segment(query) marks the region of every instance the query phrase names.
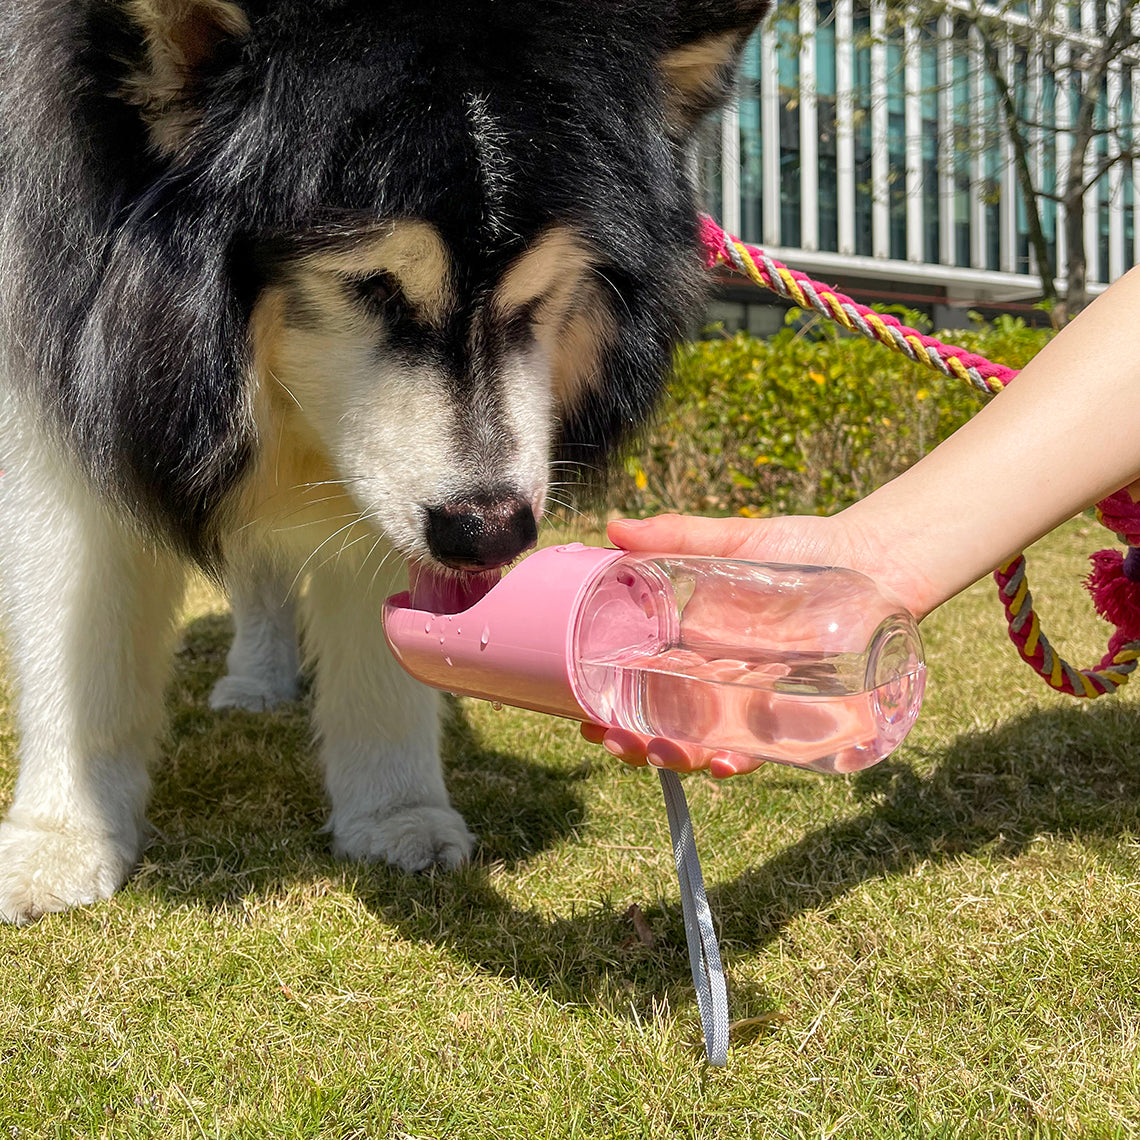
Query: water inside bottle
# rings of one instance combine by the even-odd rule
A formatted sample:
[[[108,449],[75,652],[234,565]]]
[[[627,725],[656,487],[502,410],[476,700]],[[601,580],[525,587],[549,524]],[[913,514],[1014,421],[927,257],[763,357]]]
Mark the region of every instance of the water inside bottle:
[[[925,669],[904,638],[888,634],[879,641],[884,648],[869,665],[862,655],[782,651],[779,655],[727,646],[723,653],[706,645],[699,651],[671,646],[656,652],[594,657],[580,660],[579,681],[599,720],[683,743],[738,752],[776,762],[830,772],[853,772],[874,764],[896,748],[916,720],[924,691]]]

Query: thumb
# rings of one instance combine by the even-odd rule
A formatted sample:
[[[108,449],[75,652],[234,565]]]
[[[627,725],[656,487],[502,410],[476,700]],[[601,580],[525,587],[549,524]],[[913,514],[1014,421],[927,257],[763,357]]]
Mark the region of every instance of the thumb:
[[[644,520],[621,519],[612,521],[607,528],[607,536],[617,547],[631,551],[702,555],[718,557],[731,557],[738,554],[747,541],[752,520],[741,518],[709,518],[667,514]]]

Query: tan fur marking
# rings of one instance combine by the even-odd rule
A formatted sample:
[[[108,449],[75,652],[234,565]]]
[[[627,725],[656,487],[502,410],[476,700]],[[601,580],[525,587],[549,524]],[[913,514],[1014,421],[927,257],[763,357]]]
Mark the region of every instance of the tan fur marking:
[[[141,108],[154,145],[161,151],[172,154],[178,150],[199,116],[187,103],[197,70],[205,63],[221,41],[228,36],[243,36],[249,32],[249,23],[243,9],[228,0],[127,0],[125,11],[144,30],[149,68],[127,80],[125,96]]]
[[[591,283],[581,287],[577,306],[569,318],[555,323],[540,320],[535,333],[551,363],[553,395],[557,406],[564,411],[576,407],[583,393],[596,381],[602,353],[615,337],[618,328],[602,287]]]
[[[400,221],[382,227],[373,235],[365,235],[352,248],[341,252],[316,254],[306,260],[306,264],[319,271],[362,278],[380,272],[390,273],[398,282],[406,298],[429,321],[442,323],[454,305],[455,295],[451,272],[451,260],[445,243],[433,226],[423,221]],[[321,294],[319,300],[332,301],[333,291],[340,292],[332,281],[320,286],[311,280],[306,282]],[[345,300],[340,296],[334,307],[344,307]]]
[[[507,316],[538,300],[535,333],[551,364],[553,390],[556,404],[563,409],[573,407],[596,374],[602,351],[617,331],[603,287],[594,273],[599,259],[580,236],[568,227],[554,227],[544,233],[506,272],[491,302],[500,315]]]
[[[569,228],[558,226],[548,230],[508,268],[495,292],[492,304],[500,314],[507,315],[540,298],[544,299],[544,307],[565,309],[578,284],[598,259],[576,233]]]
[[[253,360],[253,406],[259,447],[251,475],[238,491],[239,541],[249,542],[254,549],[267,540],[272,546],[281,544],[281,532],[292,529],[303,544],[315,547],[347,523],[360,511],[337,476],[333,466],[290,392],[275,378],[280,372],[279,355],[286,340],[282,292],[271,287],[262,293],[251,316],[250,331]],[[347,541],[368,528],[361,522],[343,533]]]
[[[739,31],[735,30],[673,50],[660,63],[666,86],[667,114],[676,125],[687,126],[691,116],[689,110],[694,100],[712,84],[718,72],[730,63],[741,39]]]

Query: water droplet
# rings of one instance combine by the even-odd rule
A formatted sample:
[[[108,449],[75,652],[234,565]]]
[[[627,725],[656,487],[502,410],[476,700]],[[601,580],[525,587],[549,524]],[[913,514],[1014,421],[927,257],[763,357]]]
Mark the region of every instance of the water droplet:
[[[439,638],[439,642],[441,646],[445,643],[445,636],[441,633],[440,637]]]
[[[448,656],[445,657],[445,661],[448,666],[453,666],[453,660]]]
[[[429,620],[425,625],[425,633],[429,633],[431,629],[431,621]]]
[[[480,644],[481,648],[485,649],[489,643],[490,637],[490,632],[489,627],[484,627],[480,640]]]
[[[503,709],[503,703],[496,701],[491,702],[491,708],[495,711],[500,713]]]

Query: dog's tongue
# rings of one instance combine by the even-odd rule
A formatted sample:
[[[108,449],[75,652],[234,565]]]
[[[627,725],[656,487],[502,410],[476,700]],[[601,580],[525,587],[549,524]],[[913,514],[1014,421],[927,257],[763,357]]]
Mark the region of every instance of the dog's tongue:
[[[443,571],[426,562],[408,562],[410,603],[412,608],[433,613],[454,614],[462,612],[480,601],[500,580],[501,570],[478,573]]]

